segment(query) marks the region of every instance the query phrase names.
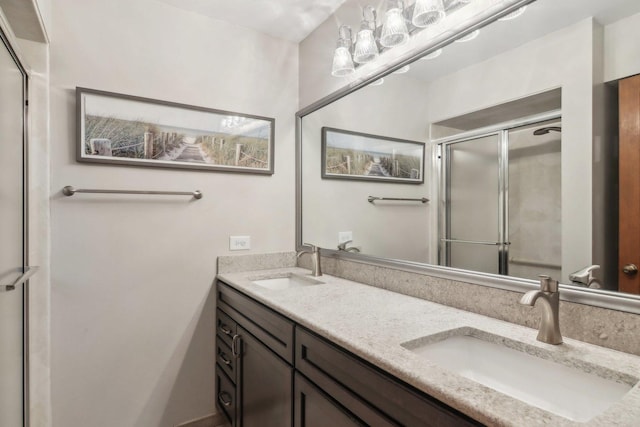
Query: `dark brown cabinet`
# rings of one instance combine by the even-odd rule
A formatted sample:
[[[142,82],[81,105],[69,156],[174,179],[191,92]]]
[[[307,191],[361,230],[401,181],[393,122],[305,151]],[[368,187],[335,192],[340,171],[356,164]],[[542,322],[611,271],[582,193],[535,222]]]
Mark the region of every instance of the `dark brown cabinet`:
[[[296,324],[280,314],[225,284],[218,281],[217,339],[216,347],[217,406],[232,427],[341,427],[362,426],[385,427],[395,426],[418,427],[458,427],[482,425],[450,407],[412,387],[318,335]]]
[[[241,349],[240,353],[241,367],[240,379],[238,386],[242,411],[241,420],[243,427],[276,427],[291,426],[292,410],[292,395],[293,367],[276,355],[248,332],[240,327],[238,331],[241,337]]]
[[[216,346],[217,407],[226,417],[229,424],[234,427],[284,427],[292,425],[293,405],[293,340],[294,326],[293,322],[222,283],[218,283],[217,335]]]

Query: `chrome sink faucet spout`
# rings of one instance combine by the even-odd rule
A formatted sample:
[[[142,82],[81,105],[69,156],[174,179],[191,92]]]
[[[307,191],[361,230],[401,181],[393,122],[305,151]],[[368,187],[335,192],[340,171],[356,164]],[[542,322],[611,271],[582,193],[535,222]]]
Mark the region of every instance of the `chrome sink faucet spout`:
[[[550,276],[540,275],[540,290],[533,290],[524,294],[519,303],[525,305],[534,306],[539,299],[542,305],[542,317],[537,340],[545,343],[557,345],[562,343],[562,338],[559,327],[559,286],[558,281],[550,278]]]
[[[311,274],[315,277],[322,276],[320,248],[314,245],[309,244],[305,243],[304,246],[307,246],[311,249],[307,250],[303,249],[296,254],[298,258],[304,254],[307,253],[311,254],[313,266]]]
[[[339,244],[338,246],[338,250],[340,251],[353,252],[360,252],[360,248],[356,247],[347,247],[348,244],[353,242],[352,240],[348,240],[344,242]]]

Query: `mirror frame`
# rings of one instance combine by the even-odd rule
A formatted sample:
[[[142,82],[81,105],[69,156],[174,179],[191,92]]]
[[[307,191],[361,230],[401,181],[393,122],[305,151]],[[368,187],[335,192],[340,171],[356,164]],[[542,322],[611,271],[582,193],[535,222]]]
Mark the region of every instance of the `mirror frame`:
[[[537,0],[520,0],[514,2],[492,15],[480,18],[475,22],[471,22],[463,30],[442,39],[435,39],[404,56],[400,56],[390,62],[389,65],[369,75],[356,80],[329,95],[298,111],[295,116],[296,155],[296,223],[295,228],[296,250],[309,249],[302,241],[302,199],[303,195],[302,182],[302,118],[340,99],[436,50],[444,47],[461,37],[483,27],[516,10]],[[430,264],[386,258],[322,248],[323,255],[338,259],[357,262],[375,266],[384,267],[504,290],[523,293],[540,287],[537,281],[527,279],[472,271]],[[640,296],[610,291],[584,288],[567,284],[561,284],[560,298],[565,301],[636,314],[640,314]]]

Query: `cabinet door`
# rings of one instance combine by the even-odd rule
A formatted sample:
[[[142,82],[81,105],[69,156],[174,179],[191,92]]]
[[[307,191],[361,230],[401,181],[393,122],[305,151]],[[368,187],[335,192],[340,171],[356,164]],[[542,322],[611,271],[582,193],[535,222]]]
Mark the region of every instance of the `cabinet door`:
[[[341,405],[332,399],[326,394],[309,382],[300,374],[296,372],[295,379],[295,427],[324,427],[328,426],[337,427],[345,427],[364,426],[367,425],[361,422],[351,414]]]
[[[242,327],[238,327],[238,332],[242,338],[240,382],[239,391],[241,396],[240,401],[240,425],[244,427],[286,427],[292,425],[293,377],[293,368],[265,346]]]

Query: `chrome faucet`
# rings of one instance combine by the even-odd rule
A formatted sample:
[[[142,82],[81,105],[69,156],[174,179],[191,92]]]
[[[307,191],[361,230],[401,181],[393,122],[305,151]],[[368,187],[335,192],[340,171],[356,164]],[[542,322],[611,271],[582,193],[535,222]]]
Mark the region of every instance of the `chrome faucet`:
[[[338,250],[340,251],[353,252],[360,252],[360,248],[356,247],[347,247],[348,244],[353,242],[351,241],[353,240],[348,240],[344,242],[339,244],[338,246]]]
[[[524,294],[520,301],[521,304],[532,306],[540,299],[542,306],[542,317],[537,340],[545,343],[557,345],[562,343],[562,338],[559,327],[559,294],[558,281],[544,275],[540,275],[540,290],[533,290]]]
[[[309,250],[304,249],[298,252],[297,255],[298,258],[304,254],[307,253],[311,254],[312,258],[313,266],[311,275],[315,277],[322,276],[321,263],[320,248],[314,245],[309,244],[305,243],[304,246],[309,246]]]
[[[600,289],[602,286],[600,282],[594,275],[594,271],[600,269],[600,265],[592,265],[585,268],[570,274],[569,279],[574,284],[581,286],[586,286],[590,288]]]

